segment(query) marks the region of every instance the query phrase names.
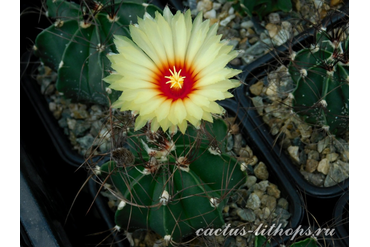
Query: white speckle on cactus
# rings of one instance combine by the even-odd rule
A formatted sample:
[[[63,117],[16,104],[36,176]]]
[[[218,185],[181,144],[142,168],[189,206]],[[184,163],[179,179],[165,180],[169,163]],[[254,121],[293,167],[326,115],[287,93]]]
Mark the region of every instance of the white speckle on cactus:
[[[311,53],[317,53],[315,52],[319,51],[319,45],[318,44],[314,45],[316,44],[311,44],[310,51],[311,49]]]
[[[105,49],[105,45],[103,45],[99,43],[96,48],[97,51],[100,52],[104,51]]]
[[[164,190],[162,194],[159,198],[160,199],[160,203],[165,206],[165,204],[166,206],[168,202],[170,197],[168,192],[165,190]]]
[[[147,7],[150,5],[146,3],[142,3],[142,6]]]
[[[49,14],[47,10],[45,13],[46,18],[47,17],[49,17]]]
[[[105,188],[103,189],[111,189],[112,187],[113,186],[108,183],[104,183],[103,187]]]
[[[117,22],[118,21],[120,17],[119,17],[116,15],[115,14],[112,18],[110,15],[107,15],[107,20],[108,18],[109,22],[114,23],[112,22]]]
[[[91,26],[91,22],[80,21],[80,27],[81,27],[85,29]]]
[[[208,150],[211,154],[216,155],[221,155],[221,152],[219,148],[217,147],[210,146],[212,147],[208,148]]]
[[[169,235],[165,235],[164,237],[165,245],[168,246],[168,245],[171,240],[171,236]]]
[[[325,109],[327,106],[327,104],[326,99],[325,101],[324,99],[320,101],[320,103]]]
[[[124,233],[126,237],[130,244],[130,246],[135,246],[135,243],[132,236],[132,233],[130,233],[127,231],[124,232]]]
[[[215,197],[216,198],[211,198],[210,201],[210,205],[215,208],[219,205],[219,199]]]
[[[62,60],[59,64],[58,69],[62,68],[64,64],[64,62]]]
[[[117,231],[120,232],[121,228],[121,227],[117,225],[113,228]]]
[[[321,127],[323,128],[322,129],[327,132],[329,132],[330,126],[326,125],[325,125]]]
[[[297,53],[293,51],[290,55],[289,57],[293,62],[295,58]]]
[[[247,167],[247,165],[244,161],[243,163],[241,163],[240,167],[241,171],[246,171]]]
[[[34,51],[37,51],[38,49],[36,45],[34,45],[33,48]]]
[[[101,174],[101,170],[99,166],[96,166],[94,169],[94,174],[99,175]]]
[[[307,75],[307,70],[302,68],[299,72],[300,72],[301,77],[305,78]]]
[[[333,76],[334,72],[334,69],[330,71],[328,69],[327,72],[328,77],[329,76]]]
[[[151,148],[141,139],[141,142],[144,147],[144,148],[148,155],[153,157],[156,156],[157,152],[158,151]]]
[[[111,89],[107,87],[106,90],[107,93],[110,94],[112,93],[112,90]]]
[[[64,23],[65,22],[60,19],[57,19],[54,24],[55,27],[62,27]]]
[[[180,169],[181,170],[187,172],[189,172],[190,169],[189,168],[190,163],[188,161],[186,157],[181,156],[181,157],[178,158],[176,162],[176,163]]]
[[[122,210],[126,205],[126,202],[122,201],[121,201],[118,206],[117,208],[118,210]]]
[[[326,27],[321,27],[319,31],[319,33],[325,32],[327,30]]]

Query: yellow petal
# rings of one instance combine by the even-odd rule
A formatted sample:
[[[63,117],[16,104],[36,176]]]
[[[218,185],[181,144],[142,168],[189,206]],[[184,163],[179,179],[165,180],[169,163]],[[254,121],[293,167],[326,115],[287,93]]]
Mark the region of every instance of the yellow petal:
[[[168,120],[173,124],[171,125],[176,125],[178,124],[178,120],[175,112],[175,106],[174,108],[175,102],[172,102],[168,116]]]
[[[189,38],[191,38],[187,36],[189,35],[190,37],[185,20],[185,17],[179,10],[174,17],[171,24],[172,32],[172,36],[174,44],[174,51],[176,55],[175,60],[175,62],[179,65],[177,66],[183,67],[185,59],[185,55],[187,47],[187,43]]]
[[[133,40],[149,57],[155,64],[160,64],[161,62],[156,53],[155,50],[146,34],[141,30],[138,28],[131,25],[130,28],[130,33]]]
[[[195,104],[188,98],[187,98],[185,99],[184,100],[184,105],[186,108],[187,113],[192,116],[199,120],[201,119],[203,114],[203,110],[199,106]]]
[[[214,36],[207,42],[203,43],[193,61],[193,67],[195,68],[194,73],[197,74],[213,62],[213,61],[217,56],[219,51],[222,46],[219,42],[220,38],[220,36]]]
[[[141,129],[146,124],[148,120],[147,119],[142,117],[140,115],[136,118],[135,123],[135,131]]]
[[[197,95],[201,95],[205,97],[210,100],[214,101],[215,100],[220,100],[224,99],[224,95],[222,91],[210,89],[208,90],[199,90],[197,91]]]
[[[128,60],[135,64],[138,64],[152,70],[153,71],[157,70],[156,66],[153,62],[136,44],[131,40],[124,36],[115,35],[114,38],[114,42],[119,52],[119,56],[122,56]],[[109,55],[108,58],[110,57]]]
[[[151,121],[151,131],[154,132],[158,130],[160,126],[160,124],[158,122],[156,118],[152,118],[154,119]]]
[[[187,64],[192,64],[195,56],[199,50],[203,43],[206,37],[209,27],[209,20],[202,22],[202,12],[200,12],[197,16],[194,21],[190,39],[186,55],[186,58]]]
[[[180,99],[179,99],[174,102],[174,111],[176,115],[178,122],[179,123],[184,122],[182,121],[186,118],[187,112],[182,100]]]
[[[200,119],[194,117],[189,115],[188,114],[186,118],[194,127],[199,128],[201,120],[203,118],[203,114],[202,112],[202,116]]]
[[[202,107],[207,106],[209,105],[210,101],[206,98],[203,96],[195,94],[197,93],[193,93],[187,96],[189,97],[189,98],[193,103]]]
[[[172,39],[167,37],[172,37],[172,32],[171,28],[169,24],[164,18],[164,17],[157,12],[156,13],[156,19],[158,23],[157,30],[160,34],[161,38],[161,42],[162,42],[165,49],[166,55],[167,56],[168,64],[174,64],[175,58],[174,52],[173,41]]]
[[[135,77],[140,79],[150,81],[152,77],[153,79],[154,73],[154,72],[145,67],[135,64],[121,56],[111,56],[109,58],[112,63],[111,66],[116,72],[122,76],[128,76]]]
[[[231,54],[224,54],[213,60],[208,66],[204,67],[203,68],[200,72],[199,70],[199,77],[205,77],[206,75],[224,68],[227,64],[230,61],[238,55],[234,53]]]
[[[144,89],[144,88],[148,89],[152,89],[157,88],[157,85],[151,82],[136,78],[130,77],[127,76],[115,81],[112,80],[110,88],[111,88],[118,91],[123,91],[129,89]],[[106,80],[106,78],[103,79]]]
[[[169,66],[166,53],[161,34],[158,31],[158,26],[156,22],[156,21],[149,19],[144,21],[140,19],[139,20],[139,25],[140,29],[151,39],[148,39],[158,57],[161,62],[162,65]]]
[[[164,119],[160,121],[159,122],[160,126],[161,126],[163,131],[166,131],[169,127],[171,124],[169,120],[168,119]]]
[[[163,16],[166,21],[170,24],[171,24],[173,17],[173,15],[171,11],[167,5],[166,6],[163,11]]]
[[[177,125],[173,125],[169,127],[169,132],[171,135],[175,135],[176,134],[178,129]]]
[[[110,84],[113,82],[121,80],[123,78],[122,75],[116,74],[117,73],[113,73],[108,76],[102,79],[106,82]]]
[[[157,116],[157,120],[160,122],[168,116],[172,103],[172,100],[167,100],[163,102],[162,103],[155,111],[155,112]]]
[[[187,128],[187,122],[188,121],[184,120],[178,125],[180,130],[184,135]]]
[[[155,111],[162,103],[166,98],[157,96],[151,99],[147,99],[149,100],[146,104],[142,104],[140,112],[140,114],[142,114],[144,115]]]
[[[207,121],[213,123],[213,119],[212,115],[208,112],[204,111],[203,113],[203,117],[202,118]]]
[[[223,108],[215,102],[210,102],[209,106],[207,107],[203,107],[209,111],[207,112],[218,114],[222,114],[223,110]]]

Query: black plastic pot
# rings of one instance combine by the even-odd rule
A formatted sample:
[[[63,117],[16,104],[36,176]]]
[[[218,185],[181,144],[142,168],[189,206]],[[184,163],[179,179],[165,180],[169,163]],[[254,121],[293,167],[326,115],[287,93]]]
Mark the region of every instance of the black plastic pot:
[[[294,181],[294,184],[300,188],[305,193],[311,196],[321,198],[329,198],[338,196],[349,187],[349,178],[335,186],[329,187],[320,187],[310,184],[302,175],[286,153],[282,151],[282,149],[278,143],[276,143],[276,138],[270,134],[269,127],[265,124],[255,108],[252,102],[248,97],[249,87],[255,83],[260,79],[266,76],[265,70],[266,71],[272,63],[276,63],[274,56],[270,54],[267,54],[246,67],[244,70],[245,74],[243,79],[248,84],[244,84],[236,90],[236,95],[237,99],[240,103],[241,107],[247,111],[246,121],[250,122],[251,133],[253,131],[259,134],[264,141],[263,143],[267,146],[269,150],[281,166],[285,168],[289,175],[289,178]]]
[[[107,244],[117,241],[108,236],[108,230],[111,226],[104,221],[106,217],[99,212],[97,204],[93,203],[94,199],[86,185],[79,191],[87,178],[86,172],[82,169],[78,170],[74,167],[68,166],[60,157],[36,112],[22,89],[21,94],[21,116],[20,129],[21,133],[20,148],[20,222],[21,246],[39,247],[50,246],[94,246],[101,242],[108,237],[102,244]]]
[[[349,186],[349,181],[348,179],[335,186],[329,187],[321,187],[315,186],[306,181],[297,168],[292,162],[288,155],[284,152],[278,143],[276,143],[276,138],[270,134],[269,128],[263,121],[261,116],[257,112],[249,96],[249,90],[250,86],[256,83],[267,75],[266,72],[277,67],[283,63],[287,65],[289,61],[278,60],[280,55],[288,51],[288,47],[286,45],[282,45],[273,52],[267,54],[252,62],[252,63],[241,68],[243,71],[241,79],[244,83],[234,91],[235,96],[243,109],[247,111],[247,121],[252,123],[250,125],[251,131],[257,131],[264,141],[272,155],[278,160],[281,166],[285,168],[290,175],[289,178],[305,193],[311,196],[321,198],[327,198],[336,197],[343,193]],[[311,43],[313,38],[313,30],[309,30],[298,38],[292,41],[292,47],[295,51],[300,49],[304,46],[308,47]],[[346,18],[344,14],[334,16],[330,23],[333,25],[337,24],[342,18]]]
[[[335,226],[337,239],[344,245],[342,246],[349,246],[349,191],[346,191],[339,199],[335,207],[333,214],[333,216],[335,220]]]
[[[268,146],[263,142],[258,133],[253,130],[253,128],[247,118],[247,114],[235,100],[229,99],[218,102],[220,105],[225,108],[229,116],[237,117],[237,123],[240,123],[239,128],[247,144],[260,161],[264,162],[267,167],[269,174],[269,181],[277,185],[285,199],[287,199],[289,203],[289,210],[292,215],[290,219],[290,222],[287,227],[288,228],[296,229],[303,219],[303,200],[284,172],[284,171],[276,161]],[[275,236],[272,240],[273,247],[286,241],[291,237],[285,236],[281,240],[279,236]]]

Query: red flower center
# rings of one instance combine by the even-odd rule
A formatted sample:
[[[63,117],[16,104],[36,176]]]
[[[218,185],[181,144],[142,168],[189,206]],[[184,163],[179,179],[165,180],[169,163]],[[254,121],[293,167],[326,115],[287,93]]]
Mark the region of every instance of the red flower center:
[[[165,96],[166,98],[175,100],[179,99],[183,99],[187,97],[194,89],[195,79],[193,73],[190,73],[186,66],[181,67],[179,66],[173,66],[162,70],[158,79],[158,90],[160,91],[160,95]]]

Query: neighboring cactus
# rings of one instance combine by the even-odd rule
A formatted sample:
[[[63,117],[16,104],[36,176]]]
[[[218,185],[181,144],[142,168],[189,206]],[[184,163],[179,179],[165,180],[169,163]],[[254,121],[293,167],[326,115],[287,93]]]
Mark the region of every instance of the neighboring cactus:
[[[47,0],[48,16],[55,19],[55,23],[40,33],[35,42],[34,50],[36,55],[40,57],[43,63],[59,73],[56,85],[57,90],[63,93],[65,97],[70,98],[74,101],[96,103],[103,105],[108,105],[108,95],[111,89],[106,89],[106,83],[101,79],[109,75],[110,63],[105,55],[111,52],[117,52],[113,40],[113,35],[118,34],[118,35],[129,36],[128,25],[137,21],[137,16],[143,17],[146,12],[152,14],[156,11],[161,11],[157,7],[143,3],[139,3],[118,1],[105,1],[110,4],[105,4],[95,1],[81,1],[81,6],[74,3],[63,0]],[[111,101],[115,101],[122,92],[114,92],[110,95]]]
[[[203,122],[199,130],[189,125],[185,134],[178,133],[174,135],[170,135],[161,131],[153,132],[148,130],[144,132],[127,133],[128,144],[131,152],[126,149],[122,148],[112,152],[112,161],[106,163],[96,169],[106,187],[121,201],[116,212],[115,221],[118,229],[128,229],[138,227],[146,229],[150,228],[163,237],[167,241],[171,240],[177,242],[199,229],[209,226],[220,227],[224,224],[222,211],[231,192],[246,182],[246,176],[236,159],[226,154],[225,150],[227,131],[227,126],[223,120],[215,119],[213,124]]]
[[[306,122],[320,126],[329,130],[331,134],[340,135],[348,131],[349,119],[349,36],[343,38],[346,34],[342,31],[347,28],[345,26],[337,31],[334,30],[331,35],[322,29],[316,36],[316,43],[310,48],[303,49],[291,56],[292,60],[289,66],[289,72],[296,86],[293,93],[294,99],[294,109],[299,115],[303,116]]]
[[[247,14],[251,17],[254,12],[258,15],[260,19],[266,15],[272,12],[276,11],[280,11],[288,12],[292,9],[292,5],[291,0],[230,0],[228,1],[233,2],[233,6],[235,10],[242,14]]]

